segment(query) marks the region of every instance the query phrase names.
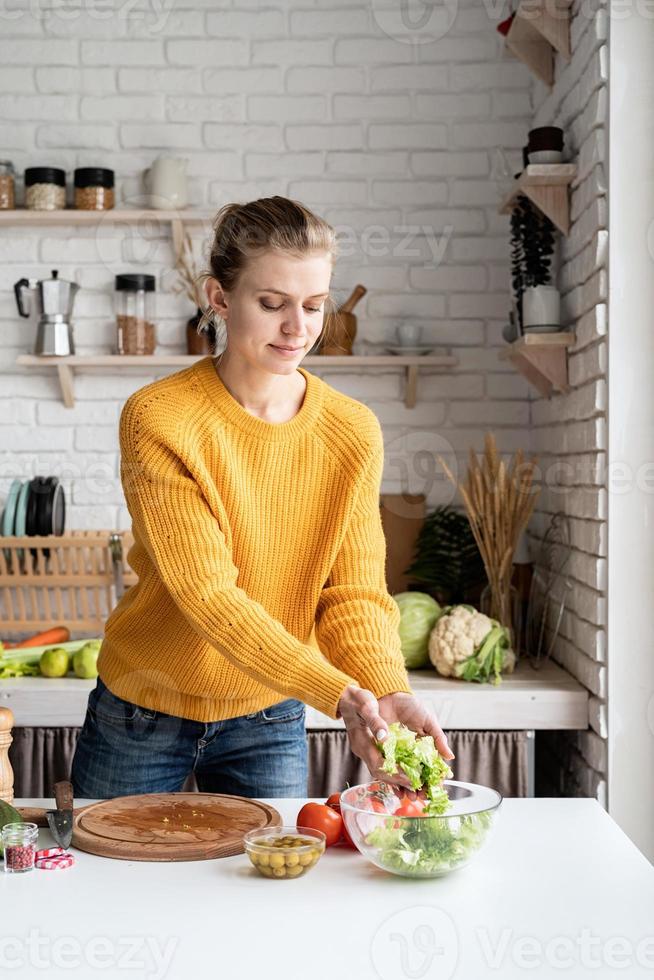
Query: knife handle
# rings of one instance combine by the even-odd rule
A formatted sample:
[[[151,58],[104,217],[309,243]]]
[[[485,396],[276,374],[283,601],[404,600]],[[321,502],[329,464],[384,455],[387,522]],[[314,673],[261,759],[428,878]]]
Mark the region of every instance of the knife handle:
[[[54,784],[54,791],[56,804],[56,808],[61,810],[72,809],[73,805],[73,789],[71,781],[60,781]]]

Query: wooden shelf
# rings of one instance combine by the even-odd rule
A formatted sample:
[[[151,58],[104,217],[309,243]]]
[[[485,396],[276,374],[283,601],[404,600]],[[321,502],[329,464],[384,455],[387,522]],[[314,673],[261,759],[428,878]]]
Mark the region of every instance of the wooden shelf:
[[[568,187],[577,173],[576,164],[528,164],[515,182],[514,186],[502,202],[498,210],[500,214],[506,214],[511,212],[518,196],[524,195],[566,236],[569,231],[569,196]]]
[[[122,371],[126,368],[136,368],[149,373],[188,367],[206,355],[145,355],[141,356],[112,354],[104,355],[72,355],[61,357],[24,354],[17,357],[16,364],[30,368],[53,368],[57,370],[62,393],[62,399],[67,408],[75,405],[74,386],[74,375],[78,370],[99,369],[104,371],[113,369]],[[393,368],[403,368],[405,372],[405,404],[408,409],[416,406],[417,375],[420,367],[429,368],[450,368],[458,364],[458,358],[450,355],[364,355],[338,356],[314,355],[303,358],[302,366],[318,369],[372,368],[376,367]]]
[[[538,78],[551,87],[554,81],[554,57],[557,52],[568,62],[571,56],[570,41],[570,9],[571,0],[521,0],[505,40],[505,47],[529,68]]]
[[[80,210],[71,208],[49,211],[20,208],[12,210],[0,210],[0,227],[35,227],[79,226],[109,227],[117,225],[137,225],[142,223],[150,233],[157,223],[170,226],[175,254],[179,255],[181,251],[185,225],[206,225],[209,230],[215,217],[215,212],[194,210],[163,210],[133,207],[131,208],[116,208],[103,211]]]
[[[551,398],[552,391],[565,392],[568,388],[567,349],[575,343],[575,334],[568,332],[558,332],[556,333],[528,333],[514,342],[500,353],[500,358],[510,361],[544,397]]]

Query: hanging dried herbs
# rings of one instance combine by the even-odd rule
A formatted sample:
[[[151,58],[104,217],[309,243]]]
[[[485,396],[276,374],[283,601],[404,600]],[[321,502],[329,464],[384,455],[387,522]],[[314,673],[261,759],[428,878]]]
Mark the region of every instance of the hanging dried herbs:
[[[555,225],[522,194],[516,200],[510,219],[511,231],[511,274],[513,290],[519,314],[521,328],[523,327],[522,310],[522,296],[527,287],[548,284],[551,278],[550,265],[555,245]]]
[[[485,582],[484,565],[468,519],[465,514],[449,506],[439,506],[426,517],[417,539],[414,560],[406,573],[413,582],[429,590],[440,603],[448,605],[466,601],[477,586]]]

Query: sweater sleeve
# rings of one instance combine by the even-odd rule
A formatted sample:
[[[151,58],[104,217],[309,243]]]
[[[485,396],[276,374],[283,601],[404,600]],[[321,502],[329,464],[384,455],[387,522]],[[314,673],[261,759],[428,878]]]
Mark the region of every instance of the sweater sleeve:
[[[300,641],[236,584],[238,575],[222,530],[199,485],[168,441],[152,431],[146,420],[127,401],[120,419],[121,479],[128,509],[137,535],[146,549],[165,587],[191,626],[229,662],[253,679],[284,696],[300,699],[332,718],[337,718],[338,702],[343,691],[354,679],[333,665],[313,647]]]
[[[320,596],[316,617],[316,637],[321,648],[332,664],[355,677],[360,686],[372,691],[376,697],[395,692],[412,693],[401,650],[399,631],[400,616],[398,607],[388,592],[385,575],[386,545],[379,506],[383,459],[383,442],[378,423],[375,428],[376,436],[369,461],[358,488],[356,500],[340,549]]]

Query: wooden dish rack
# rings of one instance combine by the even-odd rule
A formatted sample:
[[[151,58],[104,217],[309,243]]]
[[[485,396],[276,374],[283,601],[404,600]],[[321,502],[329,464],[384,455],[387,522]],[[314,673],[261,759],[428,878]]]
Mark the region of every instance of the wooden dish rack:
[[[107,530],[79,531],[57,536],[0,536],[0,636],[7,638],[56,625],[68,626],[72,635],[78,633],[103,634],[106,619],[125,589],[136,583],[137,577],[127,563],[126,556],[133,542],[132,533]]]

